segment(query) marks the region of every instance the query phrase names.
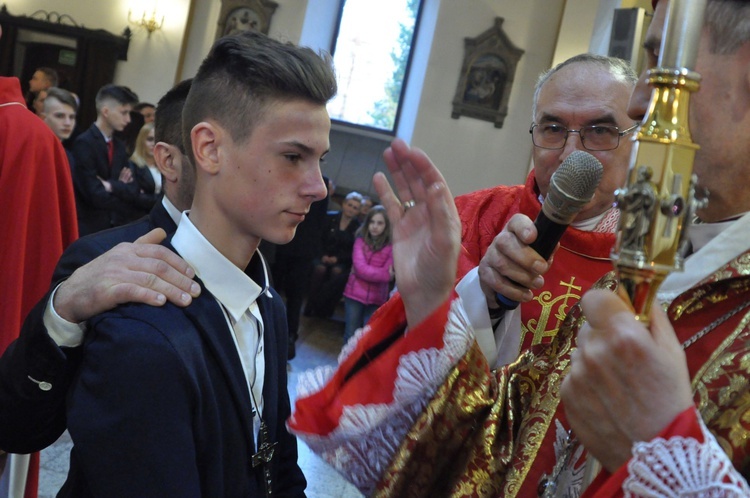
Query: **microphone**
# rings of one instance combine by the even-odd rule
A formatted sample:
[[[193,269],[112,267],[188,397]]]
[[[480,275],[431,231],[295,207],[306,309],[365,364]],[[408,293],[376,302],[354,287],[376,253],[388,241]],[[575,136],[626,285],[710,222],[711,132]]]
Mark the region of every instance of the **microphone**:
[[[603,172],[603,167],[599,160],[587,152],[576,150],[569,155],[551,177],[547,195],[544,201],[540,212],[534,222],[538,235],[536,239],[530,246],[541,256],[546,260],[551,256],[557,244],[565,231],[580,211],[592,198],[601,180]],[[516,308],[519,303],[508,298],[499,293],[495,293],[497,300],[503,311]]]

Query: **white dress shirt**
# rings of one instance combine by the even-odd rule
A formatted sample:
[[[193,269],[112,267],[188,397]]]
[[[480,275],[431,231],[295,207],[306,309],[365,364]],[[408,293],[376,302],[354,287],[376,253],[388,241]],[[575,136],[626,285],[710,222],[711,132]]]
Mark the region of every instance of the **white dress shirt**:
[[[261,287],[217,250],[198,230],[190,221],[189,212],[185,212],[172,240],[172,245],[184,260],[194,268],[197,277],[202,280],[206,288],[215,298],[223,310],[243,368],[252,403],[258,414],[263,414],[263,392],[265,365],[263,332],[264,328],[262,317],[256,301],[262,292],[267,292],[268,273],[265,262],[259,252],[264,269],[265,281]],[[260,416],[253,416],[256,441],[260,424]]]

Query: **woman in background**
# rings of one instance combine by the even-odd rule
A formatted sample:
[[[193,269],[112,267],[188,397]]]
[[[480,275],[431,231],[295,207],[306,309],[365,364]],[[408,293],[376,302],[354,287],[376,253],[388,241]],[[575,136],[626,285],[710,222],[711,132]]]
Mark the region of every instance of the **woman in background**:
[[[128,167],[129,172],[124,170],[120,173],[120,177],[129,176],[134,180],[127,184],[130,188],[119,196],[131,207],[127,213],[117,213],[115,220],[117,225],[125,224],[147,215],[157,201],[162,189],[162,179],[161,174],[155,164],[154,154],[155,138],[153,123],[147,123],[142,126],[136,138],[134,151],[130,158]]]
[[[322,254],[315,260],[304,315],[327,318],[333,314],[337,305],[340,301],[351,268],[353,247],[356,233],[359,226],[358,216],[362,201],[362,196],[357,192],[350,192],[343,201],[341,211],[328,212],[325,231],[322,235]]]

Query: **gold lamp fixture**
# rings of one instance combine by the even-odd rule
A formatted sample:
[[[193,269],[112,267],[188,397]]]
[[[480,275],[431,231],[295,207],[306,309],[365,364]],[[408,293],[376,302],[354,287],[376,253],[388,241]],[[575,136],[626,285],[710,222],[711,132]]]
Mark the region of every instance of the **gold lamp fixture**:
[[[128,12],[128,20],[130,23],[143,28],[148,32],[148,37],[150,37],[153,32],[162,28],[164,21],[164,16],[162,15],[160,21],[157,11],[155,3],[150,15],[148,14],[147,10],[144,9],[143,13],[140,19],[132,20],[132,8]]]

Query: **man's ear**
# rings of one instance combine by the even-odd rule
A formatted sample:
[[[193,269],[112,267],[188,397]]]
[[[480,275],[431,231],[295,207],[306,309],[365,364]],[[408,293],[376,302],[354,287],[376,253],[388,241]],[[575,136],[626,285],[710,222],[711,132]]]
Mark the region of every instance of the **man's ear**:
[[[220,167],[220,147],[224,138],[225,131],[213,122],[209,121],[204,121],[195,125],[192,129],[190,134],[196,168],[200,168],[210,174],[214,174],[218,172]]]
[[[157,167],[161,174],[169,181],[174,182],[178,180],[179,176],[179,171],[175,168],[173,147],[163,142],[157,142],[154,147],[154,160]]]

